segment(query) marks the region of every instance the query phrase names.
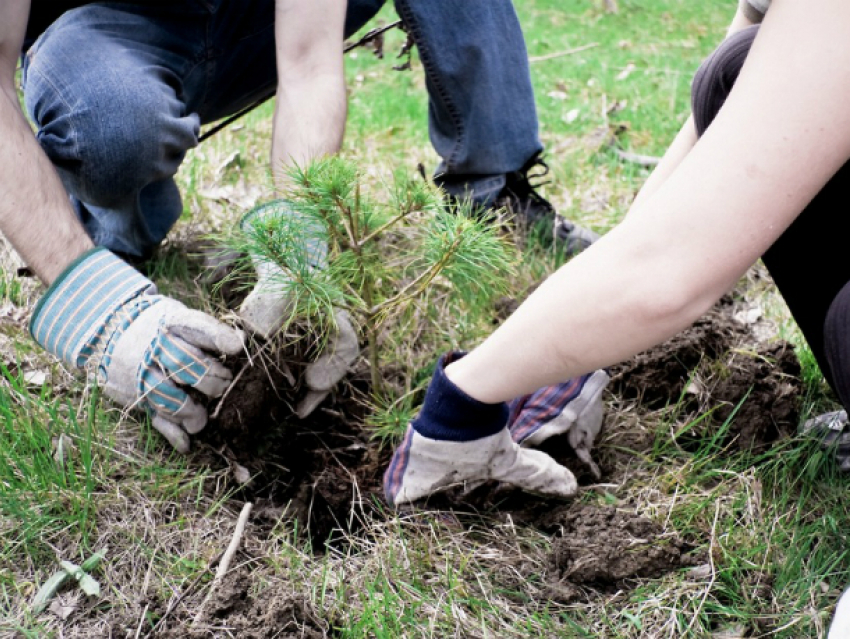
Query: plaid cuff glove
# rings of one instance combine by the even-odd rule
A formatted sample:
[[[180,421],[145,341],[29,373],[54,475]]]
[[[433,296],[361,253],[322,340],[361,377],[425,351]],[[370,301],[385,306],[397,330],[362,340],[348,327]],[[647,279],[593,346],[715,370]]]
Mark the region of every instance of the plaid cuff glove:
[[[571,379],[566,382],[545,387],[533,393],[514,400],[510,403],[511,414],[508,422],[513,440],[524,446],[536,446],[553,436],[566,433],[570,444],[578,456],[590,469],[597,480],[601,477],[601,472],[590,456],[590,452],[603,424],[604,410],[602,395],[610,380],[608,373],[601,369],[592,373]]]
[[[571,472],[544,453],[520,447],[512,438],[507,426],[509,412],[507,404],[484,404],[467,395],[446,377],[444,367],[453,359],[463,354],[450,354],[440,360],[428,389],[420,414],[412,421],[402,442],[395,451],[384,477],[384,490],[387,501],[393,506],[418,500],[437,492],[458,486],[472,487],[488,480],[499,480],[533,493],[570,498],[577,492],[577,483]]]

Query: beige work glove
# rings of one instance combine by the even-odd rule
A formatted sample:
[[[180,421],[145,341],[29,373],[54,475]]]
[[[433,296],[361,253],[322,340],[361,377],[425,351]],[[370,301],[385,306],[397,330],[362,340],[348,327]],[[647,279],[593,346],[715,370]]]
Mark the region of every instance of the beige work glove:
[[[420,413],[410,424],[403,441],[395,450],[383,482],[386,500],[393,506],[422,499],[435,493],[457,487],[469,490],[488,480],[496,480],[536,494],[566,498],[576,495],[578,487],[574,475],[547,454],[522,447],[514,441],[508,428],[509,409],[506,403],[484,404],[467,395],[447,378],[443,369],[452,359],[463,355],[451,353],[440,360],[430,384]]]
[[[207,410],[185,391],[190,387],[212,398],[223,395],[232,380],[231,372],[218,359],[223,355],[236,355],[243,347],[242,333],[197,310],[192,310],[176,300],[158,294],[153,283],[106,249],[97,248],[81,256],[57,279],[37,305],[30,324],[30,331],[38,343],[70,365],[88,372],[103,389],[106,395],[124,407],[145,409],[150,413],[153,426],[182,454],[190,448],[189,435],[198,433],[207,423]]]
[[[333,332],[327,339],[319,357],[307,366],[305,373],[305,381],[308,391],[295,410],[301,419],[312,413],[336,385],[349,371],[360,353],[358,335],[354,328],[349,314],[343,310],[337,310],[334,315],[335,325]],[[253,332],[267,339],[275,335],[290,318],[292,313],[292,303],[286,292],[292,277],[277,264],[256,254],[250,254],[257,274],[257,284],[241,305],[239,314],[247,327]],[[327,243],[321,228],[308,222],[302,226],[308,229],[293,247],[293,251],[301,251],[300,262],[308,269],[321,269],[327,266]],[[288,201],[276,200],[255,208],[244,217],[241,223],[244,232],[259,232],[278,216],[300,215]]]

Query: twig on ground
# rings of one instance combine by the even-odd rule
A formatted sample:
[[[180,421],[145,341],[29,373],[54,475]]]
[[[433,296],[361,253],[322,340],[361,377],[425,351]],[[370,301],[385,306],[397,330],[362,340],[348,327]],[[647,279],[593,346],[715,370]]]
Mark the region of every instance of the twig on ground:
[[[241,377],[247,369],[253,367],[253,361],[248,360],[233,379],[230,384],[222,395],[212,414],[210,415],[210,419],[217,419],[226,399]]]
[[[390,24],[376,28],[369,31],[361,38],[357,41],[345,44],[343,52],[346,53],[358,47],[368,44],[384,34],[384,33],[397,27],[402,28],[402,20],[398,20]]]
[[[200,622],[206,607],[209,601],[225,575],[238,548],[249,516],[252,508],[252,502],[246,502],[238,518],[232,538],[219,564],[212,582],[206,596],[199,607],[191,624],[193,626]]]
[[[571,49],[559,52],[538,56],[529,57],[529,62],[532,63],[545,61],[575,54],[599,46],[599,43],[593,42],[595,43],[590,43]]]
[[[659,157],[640,154],[635,153],[623,150],[619,148],[615,147],[615,154],[621,159],[628,162],[640,165],[640,166],[649,167],[655,166],[659,163],[660,159]]]
[[[710,534],[708,555],[711,573],[709,582],[703,593],[696,610],[692,615],[692,619],[684,635],[689,635],[697,622],[704,606],[708,596],[712,589],[716,580],[717,572],[714,560],[714,549],[717,542],[716,532],[720,514],[720,507],[719,502],[715,502],[715,511]]]
[[[188,588],[178,595],[169,605],[157,622],[145,636],[144,639],[150,639],[155,636],[156,631],[162,626],[167,618],[186,596],[193,592],[207,571],[205,570],[196,576]],[[209,569],[215,567],[224,555],[223,551],[217,555],[210,564]]]

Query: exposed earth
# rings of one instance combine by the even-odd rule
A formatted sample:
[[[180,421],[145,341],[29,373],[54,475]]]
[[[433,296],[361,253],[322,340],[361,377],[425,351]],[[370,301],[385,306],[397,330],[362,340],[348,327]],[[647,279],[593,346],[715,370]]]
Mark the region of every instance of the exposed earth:
[[[358,534],[365,516],[382,518],[381,477],[391,454],[362,428],[369,385],[367,371],[359,368],[306,420],[296,418],[293,404],[303,393],[297,382],[310,351],[297,341],[285,349],[261,348],[253,361],[233,363],[240,375],[224,403],[211,405],[212,421],[204,432],[197,462],[219,468],[224,464],[231,466],[236,498],[254,502],[253,534],[262,534],[282,518],[296,518],[317,551],[346,541],[347,535]],[[761,452],[796,429],[801,388],[800,368],[792,347],[783,341],[759,345],[746,325],[734,319],[731,300],[724,299],[693,327],[664,344],[614,368],[607,398],[612,403],[633,405],[637,411],[655,411],[665,406],[678,406],[680,424],[709,411],[710,415],[677,441],[687,450],[704,438],[716,438],[718,446],[737,451]],[[656,578],[668,572],[706,561],[694,549],[705,540],[687,539],[636,513],[628,505],[606,506],[548,500],[495,485],[485,485],[465,494],[456,492],[434,496],[426,505],[429,512],[443,512],[453,526],[474,526],[488,518],[536,528],[553,539],[543,589],[549,599],[564,602],[580,601],[628,588],[640,578]],[[260,599],[249,589],[250,575],[237,571],[229,575],[203,618],[208,627],[223,624],[241,637],[330,637],[332,623],[319,619],[306,600],[295,592],[266,589]],[[614,451],[603,447],[595,454],[603,472],[602,482],[615,481],[626,456],[651,449],[655,435],[648,432],[643,438],[624,440]],[[596,481],[562,437],[548,441],[542,448],[572,470],[588,491]],[[177,636],[200,637],[211,634],[186,634],[186,620],[175,614],[167,625]],[[617,441],[618,420],[609,413],[605,429],[606,441]],[[252,478],[244,485],[235,479],[246,472]],[[506,587],[522,590],[522,583],[505,583]]]

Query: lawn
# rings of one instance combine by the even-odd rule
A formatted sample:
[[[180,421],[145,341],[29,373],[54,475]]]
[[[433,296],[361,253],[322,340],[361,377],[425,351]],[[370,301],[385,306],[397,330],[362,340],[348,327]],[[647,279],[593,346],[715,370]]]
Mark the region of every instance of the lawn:
[[[464,307],[453,299],[451,278],[436,278],[420,297],[389,317],[374,336],[382,361],[380,398],[365,360],[310,421],[298,421],[290,411],[299,382],[277,373],[280,407],[259,403],[251,431],[227,440],[216,422],[186,457],[174,453],[142,415],[123,413],[37,348],[26,333],[27,319],[43,288],[34,279],[17,276],[18,258],[7,248],[0,261],[0,578],[0,637],[76,638],[111,637],[553,637],[660,638],[824,637],[833,608],[849,579],[847,481],[830,457],[796,431],[802,419],[835,404],[763,266],[757,265],[699,325],[662,347],[613,369],[614,381],[606,393],[606,422],[593,455],[604,471],[601,481],[580,473],[581,494],[568,504],[486,487],[466,500],[454,496],[401,512],[390,512],[380,494],[380,472],[419,402],[437,356],[448,349],[471,348],[563,258],[531,239],[517,247],[509,237],[510,261],[498,298]],[[540,190],[564,216],[603,234],[621,220],[648,173],[689,113],[690,77],[724,34],[736,6],[731,1],[641,0],[591,0],[530,0],[516,4],[527,42],[548,173]],[[189,154],[178,175],[185,213],[149,269],[160,290],[232,322],[234,291],[211,285],[202,257],[205,247],[228,236],[240,215],[271,195],[268,162],[273,104],[269,101],[215,135]],[[396,28],[385,35],[382,58],[362,46],[345,55],[350,109],[341,160],[356,171],[361,195],[385,215],[393,211],[393,179],[402,181],[404,192],[421,188],[439,160],[428,140],[426,83],[414,48],[408,70],[395,70],[406,35]],[[382,240],[387,270],[379,285],[389,286],[392,267],[410,279],[402,253],[414,244],[413,224]],[[69,578],[38,611],[32,601],[64,561],[81,566],[99,552],[84,583]],[[252,506],[227,573],[215,578],[247,502]],[[282,372],[295,349],[303,356],[303,339],[268,360]],[[387,6],[354,40],[371,28],[397,20]],[[572,465],[570,452],[555,442],[548,451]],[[253,483],[238,480],[246,469]]]

